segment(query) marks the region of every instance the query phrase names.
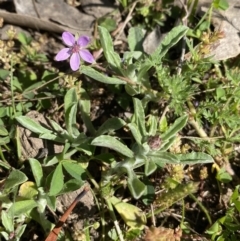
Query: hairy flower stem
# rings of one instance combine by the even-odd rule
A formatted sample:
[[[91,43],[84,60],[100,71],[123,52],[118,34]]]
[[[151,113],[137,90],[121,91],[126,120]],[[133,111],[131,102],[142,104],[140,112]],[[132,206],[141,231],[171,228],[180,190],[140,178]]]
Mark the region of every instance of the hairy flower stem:
[[[195,114],[196,114],[196,110],[191,102],[192,101],[188,101],[187,103],[190,111],[190,115],[189,115],[190,117],[188,121],[196,131],[200,137],[205,138],[209,137],[208,136],[204,130],[194,118]]]

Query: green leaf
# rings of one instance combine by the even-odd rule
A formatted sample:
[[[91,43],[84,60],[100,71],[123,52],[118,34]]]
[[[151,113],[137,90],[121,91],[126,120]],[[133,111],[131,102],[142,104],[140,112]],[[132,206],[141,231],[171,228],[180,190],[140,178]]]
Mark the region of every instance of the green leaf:
[[[77,95],[76,88],[72,87],[74,88],[69,89],[65,95],[64,100],[64,107],[65,117],[67,112],[68,110],[69,112],[69,110],[73,104],[78,102],[78,99]]]
[[[145,184],[138,179],[136,175],[133,171],[129,172],[128,173],[128,177],[127,184],[128,182],[128,187],[132,195],[135,199],[139,199],[144,193],[146,188]]]
[[[174,155],[170,153],[166,152],[156,151],[158,152],[150,153],[149,152],[148,157],[159,166],[162,167],[166,164],[175,164],[179,163],[179,159]]]
[[[76,90],[77,89],[73,87],[67,92],[64,98],[64,106],[65,116],[66,128],[71,138],[74,139],[79,135],[79,132],[76,126],[76,118],[77,108],[78,98]]]
[[[164,142],[176,135],[186,124],[188,119],[188,117],[189,116],[185,115],[181,117],[176,120],[172,126],[170,126],[170,127],[166,132],[162,134],[161,138]]]
[[[99,34],[102,48],[103,48],[105,58],[106,58],[108,63],[116,72],[120,73],[121,61],[121,60],[118,54],[115,52],[114,51],[113,43],[110,35],[106,28],[99,26],[98,25]]]
[[[133,98],[134,110],[134,121],[138,127],[139,130],[142,136],[146,136],[145,119],[145,115],[144,110],[142,104],[140,100],[136,98]]]
[[[66,141],[66,138],[62,138],[55,135],[56,134],[46,133],[42,133],[44,134],[40,134],[39,137],[40,139],[44,139],[58,142],[63,143],[67,142]]]
[[[64,178],[63,174],[62,167],[61,163],[59,163],[55,170],[54,170],[51,181],[50,185],[50,189],[48,195],[50,196],[54,196],[58,194],[62,189],[64,184]]]
[[[62,164],[64,168],[71,176],[80,181],[84,180],[83,179],[83,177],[82,177],[85,172],[85,170],[80,166],[82,165],[73,162],[69,160],[65,160],[67,161],[63,161]]]
[[[152,60],[155,61],[157,60],[162,59],[171,47],[172,47],[187,33],[188,29],[189,28],[183,25],[182,25],[180,26],[174,27],[164,38],[163,40],[158,47],[151,56]],[[156,61],[158,62],[160,61]]]
[[[56,122],[55,121],[48,118],[48,120],[52,127],[55,131],[62,135],[65,134],[67,134],[67,131],[65,130]]]
[[[12,167],[7,163],[1,160],[0,161],[0,166],[5,168],[9,170],[10,169],[12,169]],[[1,138],[0,140],[0,146],[1,144]]]
[[[174,142],[176,138],[174,135],[172,138],[171,136],[171,138],[166,141],[168,142],[164,142],[161,147],[160,150],[162,152],[166,152],[171,146]]]
[[[151,160],[147,159],[145,161],[145,165],[144,172],[146,176],[148,176],[154,172],[157,168],[156,164],[150,159]]]
[[[1,80],[5,80],[9,75],[10,73],[10,71],[4,69],[0,69],[0,78]]]
[[[142,136],[141,133],[140,133],[138,128],[136,124],[134,123],[130,123],[127,125],[131,131],[132,134],[136,142],[140,145],[142,140]]]
[[[11,137],[8,136],[0,138],[0,145],[5,145],[9,143],[10,142],[10,138]]]
[[[227,0],[214,0],[213,3],[214,8],[221,10],[223,10],[223,11],[228,9],[229,7],[229,5]]]
[[[225,90],[221,87],[220,87],[216,89],[216,96],[217,100],[226,100],[226,94]]]
[[[120,79],[115,77],[110,77],[106,75],[108,74],[103,74],[97,71],[89,66],[82,65],[81,68],[81,72],[86,75],[102,83],[109,84],[126,84],[126,82]]]
[[[9,134],[6,128],[2,125],[0,125],[0,136],[5,136],[9,135]]]
[[[31,168],[37,187],[40,187],[42,183],[43,178],[43,174],[42,167],[39,161],[33,158],[29,158],[29,161]]]
[[[149,128],[148,133],[149,136],[155,136],[157,132],[158,123],[158,119],[157,116],[151,115],[150,113],[148,120],[148,124]]]
[[[30,36],[26,36],[26,34],[22,32],[20,32],[17,37],[20,43],[24,45],[29,45],[31,42],[32,38]]]
[[[116,21],[115,19],[108,17],[106,18],[100,19],[99,24],[101,26],[105,28],[110,32],[116,29],[117,26]]]
[[[210,235],[218,236],[218,234],[222,232],[222,227],[220,223],[218,222],[220,221],[216,221],[207,231],[206,229],[206,233]]]
[[[146,206],[148,206],[154,202],[155,198],[155,187],[154,189],[155,184],[150,181],[148,177],[144,177],[143,180],[143,181],[145,185],[146,186],[145,191],[141,199]]]
[[[231,196],[230,201],[230,205],[232,206],[234,205],[239,213],[240,211],[240,202],[239,198],[240,194],[239,188],[240,186],[238,185],[234,187],[236,188],[235,189],[232,195]]]
[[[4,211],[6,210],[1,210],[1,221],[3,225],[7,232],[9,232],[9,233],[14,231],[14,225],[13,221],[14,219],[12,215],[8,212]]]
[[[138,85],[133,85],[135,86],[128,84],[126,86],[125,84],[125,89],[127,94],[131,96],[134,96],[140,93],[141,91],[141,90]]]
[[[27,176],[22,172],[18,170],[13,170],[9,175],[6,181],[5,182],[4,188],[7,189],[9,189],[14,187],[18,185],[23,183],[28,180]]]
[[[123,144],[115,138],[111,136],[106,135],[102,135],[100,136],[95,138],[91,143],[92,145],[97,146],[105,147],[111,149],[112,149],[124,155],[125,156],[132,158],[134,155],[134,154],[127,146]]]
[[[43,134],[50,133],[51,135],[52,131],[41,126],[41,125],[30,118],[26,116],[18,116],[20,117],[16,117],[16,120],[24,127],[28,129],[37,134]]]
[[[71,138],[75,139],[80,134],[77,127],[76,120],[77,108],[78,104],[76,103],[75,103],[70,107],[69,107],[65,114],[65,118],[66,126],[68,132]]]
[[[16,236],[16,240],[20,240],[20,239],[24,232],[27,226],[27,224],[23,224],[25,225],[18,226],[15,232],[16,233],[15,238]]]
[[[94,159],[98,160],[102,162],[105,162],[109,164],[115,161],[116,161],[115,158],[115,156],[113,154],[109,153],[101,153],[101,154],[94,156]]]
[[[148,62],[143,62],[145,63],[141,64],[141,67],[137,73],[137,78],[139,83],[145,83],[144,86],[149,85],[148,74],[149,69],[153,66],[151,62],[150,64],[149,60]],[[146,81],[148,83],[146,84]]]
[[[232,178],[230,174],[223,168],[221,168],[217,173],[216,178],[217,180],[223,183],[228,183],[233,180],[232,179]]]
[[[177,157],[180,161],[181,164],[200,164],[213,163],[214,161],[214,159],[209,155],[205,153],[197,152],[191,152],[193,153],[182,154],[178,154]]]
[[[87,129],[91,134],[91,135],[95,136],[96,131],[91,121],[90,113],[91,111],[91,104],[89,96],[86,91],[85,89],[81,88],[80,92],[81,96],[80,101],[79,99],[79,104],[81,112],[81,117]]]
[[[130,27],[128,38],[129,49],[132,51],[139,51],[143,52],[143,44],[144,36],[142,28],[138,27],[132,27],[131,29]]]
[[[120,215],[124,221],[130,228],[135,229],[140,229],[140,230],[144,229],[146,222],[146,218],[145,214],[142,210],[135,206],[134,205],[123,202],[119,199],[113,196],[109,200]]]
[[[69,193],[67,192],[72,192],[80,188],[84,185],[84,182],[82,180],[80,181],[76,179],[72,179],[68,180],[68,181],[64,183],[63,189],[61,190],[60,194]]]
[[[32,200],[25,200],[21,201],[17,201],[10,207],[9,212],[13,214],[15,216],[19,216],[23,214],[25,214],[30,211],[35,207],[38,205],[36,201]]]
[[[111,118],[107,120],[102,124],[98,130],[96,135],[98,136],[104,134],[117,130],[123,127],[126,123],[125,121],[120,118],[119,118],[113,117],[115,118]]]

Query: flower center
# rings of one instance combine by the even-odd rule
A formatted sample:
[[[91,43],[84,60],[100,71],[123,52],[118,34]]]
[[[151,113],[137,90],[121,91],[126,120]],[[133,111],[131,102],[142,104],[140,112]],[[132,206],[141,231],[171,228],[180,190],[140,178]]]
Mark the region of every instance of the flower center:
[[[71,53],[73,54],[74,53],[78,53],[79,52],[81,48],[80,47],[76,42],[71,48]]]

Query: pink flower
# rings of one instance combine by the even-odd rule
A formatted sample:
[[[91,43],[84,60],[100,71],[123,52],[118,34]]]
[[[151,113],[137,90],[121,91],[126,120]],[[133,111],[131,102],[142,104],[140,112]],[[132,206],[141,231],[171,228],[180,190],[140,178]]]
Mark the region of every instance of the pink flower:
[[[62,37],[63,41],[68,47],[69,48],[64,48],[58,52],[58,53],[55,57],[56,62],[57,61],[62,61],[68,59],[70,56],[70,66],[73,71],[75,71],[79,69],[80,64],[80,60],[81,58],[85,61],[89,63],[93,63],[95,61],[94,58],[90,52],[86,49],[84,48],[89,44],[90,40],[91,39],[87,36],[83,36],[79,37],[76,41],[73,35],[69,32],[63,32]]]

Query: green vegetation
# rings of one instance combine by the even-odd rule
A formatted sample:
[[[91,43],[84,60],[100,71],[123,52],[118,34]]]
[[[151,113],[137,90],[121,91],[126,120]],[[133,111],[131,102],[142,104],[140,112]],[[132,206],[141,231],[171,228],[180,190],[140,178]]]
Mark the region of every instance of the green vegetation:
[[[89,183],[98,209],[93,223],[85,222],[81,240],[90,240],[92,229],[96,229],[102,240],[134,240],[139,237],[146,241],[183,240],[207,240],[219,241],[239,240],[240,218],[239,179],[232,169],[233,164],[239,172],[239,165],[236,150],[240,140],[239,127],[240,73],[239,68],[230,61],[221,62],[205,56],[209,53],[211,45],[223,37],[223,33],[209,30],[213,8],[226,10],[227,2],[215,0],[205,15],[197,23],[192,21],[194,12],[189,14],[189,26],[181,25],[171,28],[152,55],[144,53],[142,45],[144,38],[143,29],[153,29],[156,24],[165,26],[169,16],[173,14],[165,5],[159,6],[157,1],[138,2],[133,12],[132,27],[127,30],[127,47],[122,49],[121,53],[114,47],[114,40],[108,30],[115,26],[110,20],[111,27],[107,28],[108,21],[102,21],[104,26],[98,26],[98,36],[90,50],[102,49],[103,53],[92,65],[81,62],[79,71],[73,72],[66,71],[65,66],[59,67],[52,56],[47,55],[40,49],[47,39],[36,40],[21,34],[16,37],[13,28],[9,34],[9,41],[1,41],[0,98],[0,163],[2,180],[0,189],[1,211],[0,235],[6,240],[28,240],[28,230],[32,229],[47,237],[55,225],[52,213],[56,212],[56,196],[76,190]],[[29,131],[25,141],[34,136],[44,143],[44,147],[48,150],[48,143],[55,143],[61,146],[59,153],[46,152],[44,156],[24,154],[25,145],[22,135],[23,130]],[[96,104],[94,92],[104,89],[106,95],[99,100],[105,103],[108,109],[104,109],[104,105],[100,105],[103,114],[96,120],[91,116]],[[79,240],[73,232],[63,228],[59,235],[59,240]],[[36,111],[45,115],[47,123],[34,119],[26,113]],[[189,55],[179,62],[180,55],[178,51],[185,42]],[[135,2],[121,0],[121,6],[127,13]],[[140,14],[145,20],[137,26]],[[99,168],[91,168],[92,162]],[[227,189],[227,200],[223,201]],[[163,8],[160,15],[155,13]],[[178,58],[172,58],[171,52]],[[30,149],[35,147],[30,142]]]

